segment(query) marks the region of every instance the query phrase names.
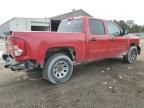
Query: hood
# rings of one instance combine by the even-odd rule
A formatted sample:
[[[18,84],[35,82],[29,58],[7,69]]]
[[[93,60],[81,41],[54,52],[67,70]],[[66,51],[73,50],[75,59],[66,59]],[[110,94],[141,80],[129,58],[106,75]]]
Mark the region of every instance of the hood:
[[[133,34],[128,34],[128,37],[131,39],[141,39],[139,37]]]

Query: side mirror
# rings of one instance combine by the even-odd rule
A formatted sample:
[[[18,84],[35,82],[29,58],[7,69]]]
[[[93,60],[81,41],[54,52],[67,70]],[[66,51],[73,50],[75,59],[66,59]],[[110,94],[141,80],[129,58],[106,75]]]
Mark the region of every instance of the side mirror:
[[[125,35],[129,33],[130,32],[126,29],[125,28],[122,32],[122,35]]]

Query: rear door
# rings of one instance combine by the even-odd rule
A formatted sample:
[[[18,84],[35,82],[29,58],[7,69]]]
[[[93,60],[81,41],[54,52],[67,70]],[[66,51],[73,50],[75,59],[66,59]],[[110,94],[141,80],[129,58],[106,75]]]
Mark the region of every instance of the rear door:
[[[108,54],[108,36],[106,34],[105,28],[103,20],[93,19],[89,19],[88,22],[89,27],[88,40],[88,55],[87,57],[92,60],[92,59],[96,59],[95,60],[107,58]]]
[[[126,35],[121,35],[122,29],[114,23],[110,21],[107,21],[107,25],[106,23],[107,27],[107,33],[109,37],[109,57],[113,57],[121,55],[124,55],[126,52],[128,48],[127,46],[128,40]]]

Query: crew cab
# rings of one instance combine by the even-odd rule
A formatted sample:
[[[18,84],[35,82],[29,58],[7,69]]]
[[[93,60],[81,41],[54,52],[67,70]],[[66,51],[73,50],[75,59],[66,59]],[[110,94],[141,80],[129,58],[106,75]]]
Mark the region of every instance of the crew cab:
[[[73,70],[74,64],[81,63],[94,60],[98,60],[116,57],[118,56],[122,56],[124,61],[129,63],[133,63],[136,59],[138,54],[140,54],[141,49],[139,45],[140,40],[139,38],[127,33],[126,31],[121,29],[118,25],[111,21],[93,18],[94,17],[81,16],[83,17],[76,17],[67,19],[61,22],[57,32],[13,32],[5,37],[5,47],[6,51],[3,55],[3,59],[6,61],[5,67],[14,70],[18,70],[25,69],[29,70],[38,67],[42,67],[42,77],[52,83],[57,84],[62,83],[68,80],[72,74]]]

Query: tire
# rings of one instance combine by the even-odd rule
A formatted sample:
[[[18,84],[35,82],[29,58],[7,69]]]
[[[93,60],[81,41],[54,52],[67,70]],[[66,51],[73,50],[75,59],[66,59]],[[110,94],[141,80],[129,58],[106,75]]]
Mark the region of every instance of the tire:
[[[136,59],[138,54],[137,47],[135,46],[131,46],[127,54],[127,56],[126,54],[123,58],[125,63],[126,62],[132,64]]]
[[[43,71],[43,79],[47,79],[50,83],[55,84],[59,84],[67,81],[71,77],[73,70],[73,63],[69,57],[64,54],[56,54],[52,56],[46,61]]]

